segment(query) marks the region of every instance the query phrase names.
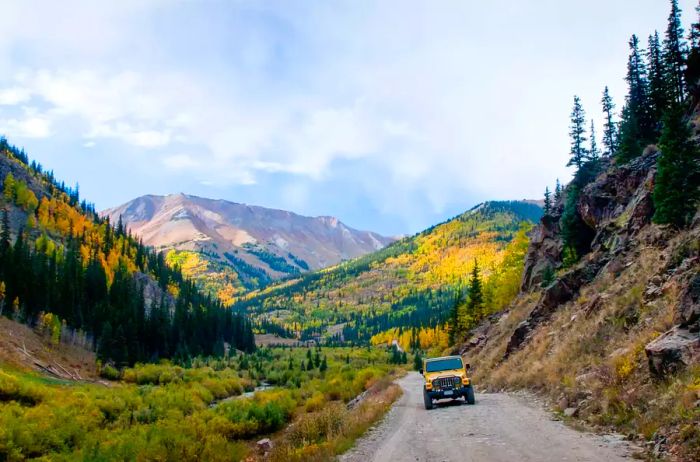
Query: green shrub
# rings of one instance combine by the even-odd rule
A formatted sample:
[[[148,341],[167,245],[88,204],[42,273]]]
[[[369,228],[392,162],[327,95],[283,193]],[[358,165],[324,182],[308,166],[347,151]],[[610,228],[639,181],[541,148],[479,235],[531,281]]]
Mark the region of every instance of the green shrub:
[[[102,367],[100,371],[100,376],[105,379],[115,381],[120,379],[121,375],[118,369],[108,364]]]

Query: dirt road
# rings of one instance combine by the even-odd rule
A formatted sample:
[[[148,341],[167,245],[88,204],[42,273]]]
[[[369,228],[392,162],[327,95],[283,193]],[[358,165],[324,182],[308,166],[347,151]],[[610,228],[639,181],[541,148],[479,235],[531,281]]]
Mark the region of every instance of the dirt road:
[[[383,422],[358,441],[356,447],[339,458],[345,462],[426,461],[484,461],[488,462],[503,461],[605,461],[609,462],[630,461],[630,447],[617,436],[600,436],[578,432],[551,418],[550,414],[543,410],[540,404],[527,402],[524,398],[516,397],[506,394],[477,394],[475,406],[447,402],[430,411],[424,410],[421,390],[422,378],[416,373],[411,373],[398,382],[405,394],[387,415]]]

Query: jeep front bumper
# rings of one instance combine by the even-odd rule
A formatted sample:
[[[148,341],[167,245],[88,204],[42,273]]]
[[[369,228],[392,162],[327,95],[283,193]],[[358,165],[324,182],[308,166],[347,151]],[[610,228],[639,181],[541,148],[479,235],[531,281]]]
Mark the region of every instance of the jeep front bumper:
[[[431,390],[426,390],[428,396],[432,399],[449,399],[462,397],[466,396],[467,392],[471,385],[464,385],[454,388],[447,389]]]

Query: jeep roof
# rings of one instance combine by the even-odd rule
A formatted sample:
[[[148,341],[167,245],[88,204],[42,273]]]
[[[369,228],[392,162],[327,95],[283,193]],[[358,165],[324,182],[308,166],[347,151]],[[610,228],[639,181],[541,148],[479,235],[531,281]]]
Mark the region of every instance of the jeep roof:
[[[430,362],[439,360],[450,359],[462,359],[462,357],[458,355],[454,355],[452,356],[446,356],[431,358],[426,359],[426,362]]]

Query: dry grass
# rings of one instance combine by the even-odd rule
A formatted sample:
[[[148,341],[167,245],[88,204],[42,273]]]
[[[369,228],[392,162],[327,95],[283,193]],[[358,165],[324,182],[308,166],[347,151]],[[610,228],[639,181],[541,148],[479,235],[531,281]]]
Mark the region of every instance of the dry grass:
[[[0,363],[23,370],[42,371],[36,368],[35,360],[44,365],[52,365],[58,370],[63,369],[68,371],[75,377],[79,377],[85,380],[93,380],[97,379],[96,361],[94,353],[79,346],[62,343],[54,345],[46,338],[38,334],[32,329],[25,325],[0,316]],[[55,364],[61,367],[56,368]]]
[[[302,415],[276,439],[274,448],[268,459],[274,462],[291,462],[295,461],[312,462],[330,461],[351,447],[356,439],[363,435],[370,427],[380,420],[402,393],[400,388],[387,377],[380,380],[372,386],[366,398],[356,407],[349,410],[341,403],[330,403],[316,411]]]

